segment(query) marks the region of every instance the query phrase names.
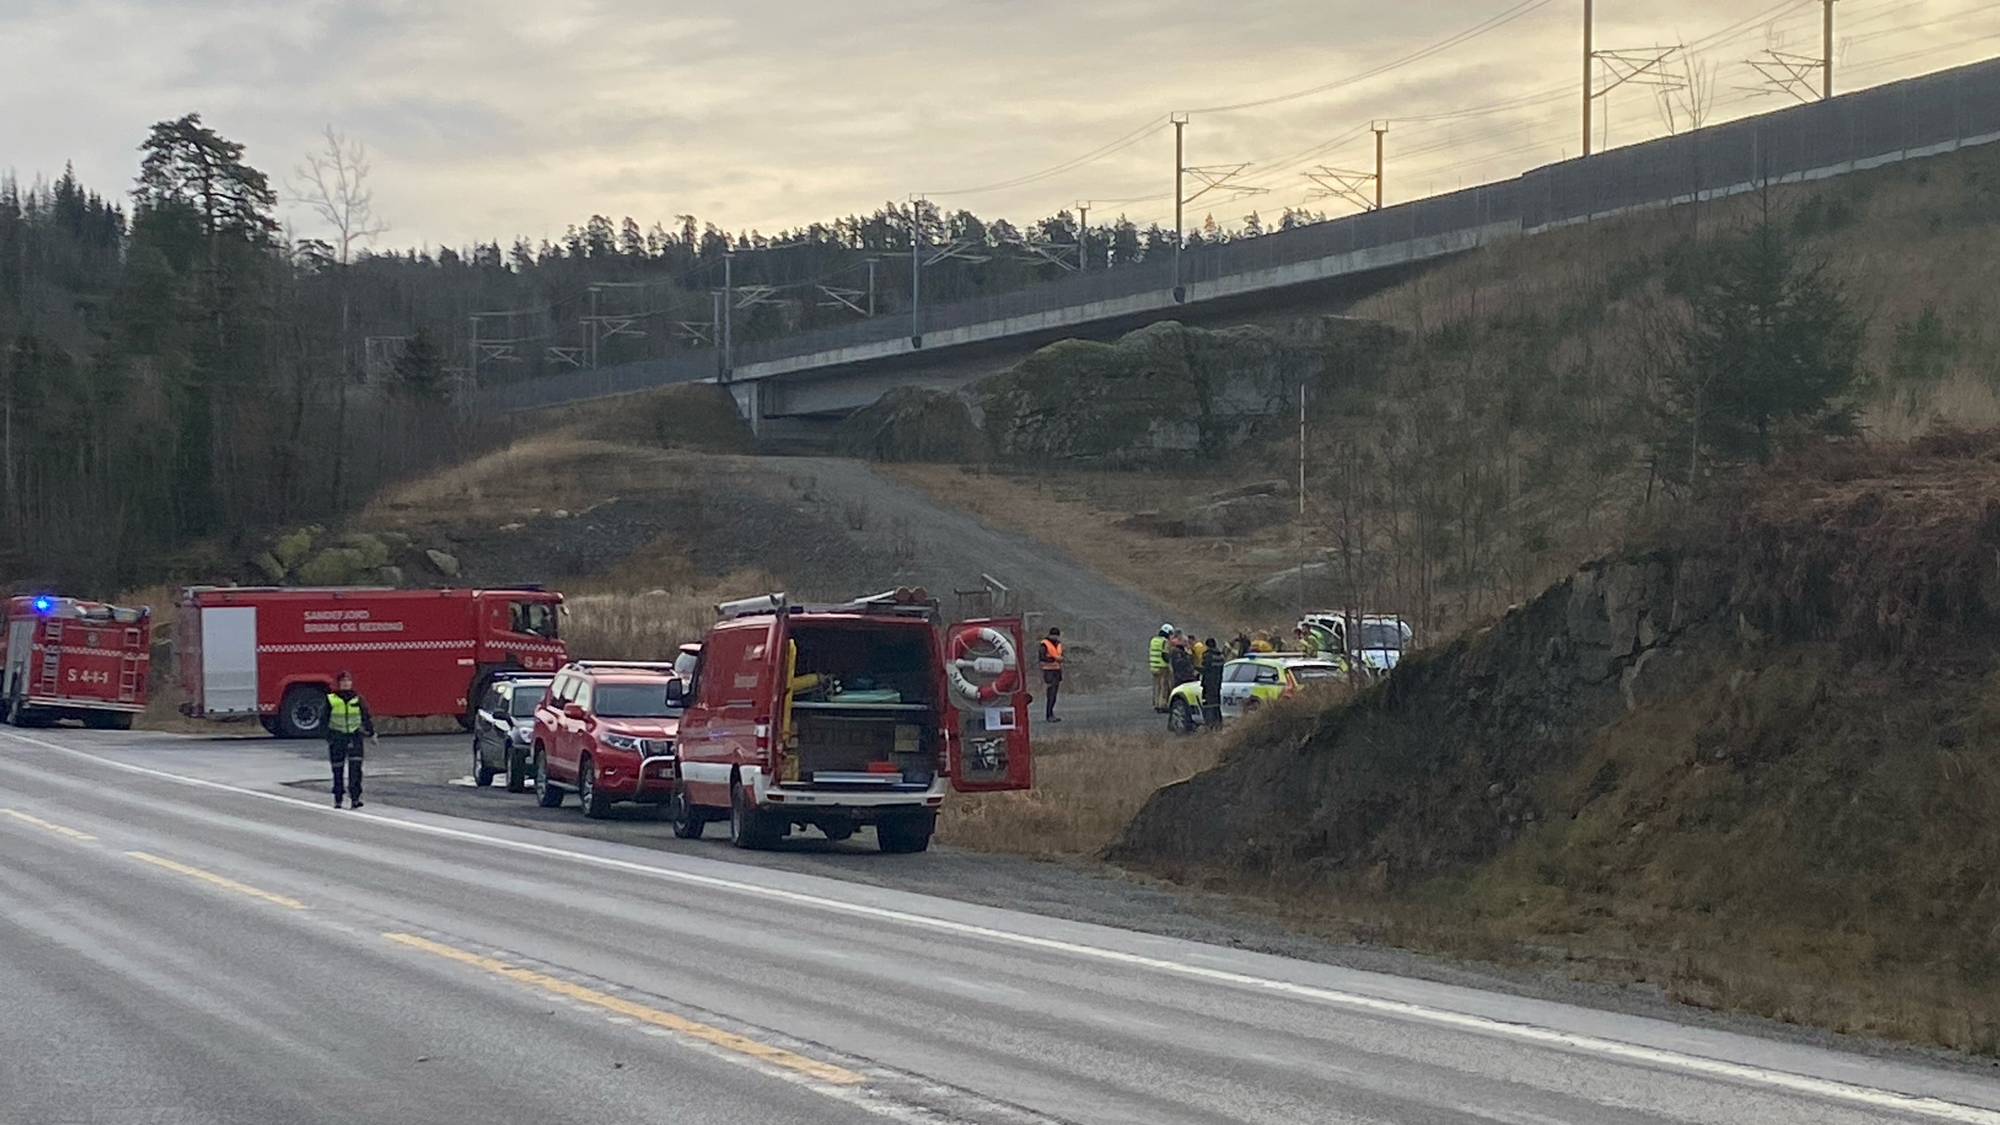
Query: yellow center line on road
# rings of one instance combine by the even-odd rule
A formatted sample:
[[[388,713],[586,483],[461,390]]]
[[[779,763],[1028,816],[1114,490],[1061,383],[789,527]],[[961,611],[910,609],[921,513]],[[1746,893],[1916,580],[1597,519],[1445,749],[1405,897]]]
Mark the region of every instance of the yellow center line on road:
[[[14,809],[0,809],[0,813],[17,820],[47,831],[81,842],[96,841],[94,835],[48,821]]]
[[[387,932],[383,936],[392,942],[477,968],[509,980],[582,1003],[832,1085],[855,1086],[866,1081],[861,1074],[731,1032],[541,973],[406,933]]]
[[[203,881],[215,886],[293,910],[306,910],[306,905],[299,900],[265,891],[214,873],[141,851],[126,851],[126,855],[134,859],[189,877]]]

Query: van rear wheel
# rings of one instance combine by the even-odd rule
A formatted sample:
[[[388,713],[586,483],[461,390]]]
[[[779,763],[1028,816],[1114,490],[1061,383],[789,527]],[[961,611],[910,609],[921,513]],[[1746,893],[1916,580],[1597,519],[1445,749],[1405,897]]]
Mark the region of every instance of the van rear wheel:
[[[885,853],[898,854],[920,853],[928,849],[935,826],[935,813],[927,811],[885,818],[877,823],[876,828],[879,849]]]
[[[750,850],[770,849],[776,842],[777,833],[773,830],[772,817],[754,808],[748,795],[741,783],[732,783],[731,795],[730,840],[735,847]]]

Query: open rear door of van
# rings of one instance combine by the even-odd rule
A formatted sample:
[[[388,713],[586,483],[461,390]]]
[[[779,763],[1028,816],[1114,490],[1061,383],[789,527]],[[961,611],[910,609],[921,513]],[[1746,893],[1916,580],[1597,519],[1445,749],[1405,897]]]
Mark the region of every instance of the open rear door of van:
[[[976,619],[952,625],[946,633],[946,681],[956,723],[949,755],[950,777],[957,791],[973,793],[1032,789],[1033,780],[1029,721],[1029,676],[1034,666],[1021,618]]]

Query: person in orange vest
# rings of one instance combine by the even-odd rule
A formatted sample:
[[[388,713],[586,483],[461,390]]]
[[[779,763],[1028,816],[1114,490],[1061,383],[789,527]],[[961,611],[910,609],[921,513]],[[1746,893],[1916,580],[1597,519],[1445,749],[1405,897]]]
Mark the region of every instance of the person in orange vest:
[[[1064,650],[1059,627],[1051,627],[1046,635],[1039,643],[1040,668],[1046,689],[1045,706],[1045,721],[1053,723],[1062,721],[1054,714],[1063,676]]]

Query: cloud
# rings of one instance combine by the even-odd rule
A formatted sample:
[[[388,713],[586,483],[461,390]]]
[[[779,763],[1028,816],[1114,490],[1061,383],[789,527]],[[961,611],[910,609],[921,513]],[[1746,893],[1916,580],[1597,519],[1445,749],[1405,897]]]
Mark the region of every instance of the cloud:
[[[1224,6],[1206,0],[841,0],[312,0],[265,5],[229,0],[0,0],[0,104],[35,107],[11,118],[1,162],[31,174],[72,160],[98,190],[121,191],[137,167],[133,149],[151,122],[196,109],[274,176],[293,167],[328,122],[369,144],[378,206],[402,242],[448,243],[555,233],[593,213],[662,221],[689,210],[730,229],[776,229],[863,210],[919,192],[1011,180],[1075,157],[1177,109],[1259,100],[1354,74],[1436,42],[1503,10],[1498,0],[1392,5],[1295,0]],[[1370,119],[1390,118],[1391,198],[1509,173],[1575,149],[1575,12],[1549,4],[1450,50],[1367,82],[1240,112],[1198,114],[1186,130],[1190,164],[1253,163],[1246,175],[1269,192],[1240,200],[1211,196],[1219,217],[1304,202],[1307,167],[1371,162]],[[1892,66],[1855,70],[1871,83],[1977,57],[2000,17],[1969,0],[1856,0],[1843,9],[1860,29],[1844,66],[1909,55]],[[1169,194],[1172,132],[1164,128],[1066,173],[944,202],[1022,221],[1077,201]],[[1701,35],[1745,21],[1735,0],[1691,0],[1664,12],[1625,7],[1601,24],[1601,43],[1632,46]],[[1810,40],[1817,9],[1803,5],[1768,29],[1753,19],[1711,54],[1733,68],[1774,33]],[[1631,88],[1605,102],[1614,144],[1660,131],[1651,91]],[[1171,215],[1165,200],[1128,206],[1139,221]],[[1776,99],[1729,104],[1725,116],[1783,103]]]

